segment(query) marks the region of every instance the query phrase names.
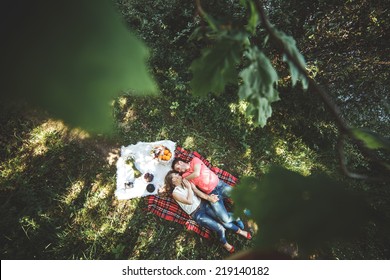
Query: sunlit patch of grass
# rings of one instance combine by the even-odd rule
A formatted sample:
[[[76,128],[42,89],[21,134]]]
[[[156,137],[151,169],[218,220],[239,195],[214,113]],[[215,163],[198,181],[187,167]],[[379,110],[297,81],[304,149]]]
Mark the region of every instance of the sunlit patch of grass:
[[[196,245],[195,238],[188,238],[189,233],[185,231],[176,236],[175,235],[174,243],[175,249],[176,259],[188,259],[189,257],[188,255],[194,250]]]
[[[214,135],[215,131],[199,131],[192,129],[186,129],[188,132],[186,137],[183,142],[184,143],[179,143],[181,146],[189,151],[197,151],[203,156],[213,165],[223,168],[225,159],[228,158],[231,152],[228,147],[224,146],[217,138],[210,138]]]
[[[67,140],[84,140],[90,138],[91,136],[88,132],[79,128],[73,128],[67,131],[69,139]]]
[[[316,153],[308,147],[299,139],[290,139],[288,140],[280,139],[275,142],[273,147],[274,153],[277,158],[275,161],[288,169],[298,172],[306,176],[310,175],[312,169],[316,164]]]
[[[237,103],[233,103],[229,104],[229,107],[231,112],[240,116],[243,118],[248,126],[254,126],[254,124],[253,117],[247,115],[246,113],[247,109],[250,104],[250,103],[244,100],[241,100]]]
[[[134,109],[130,107],[129,109],[128,107],[124,114],[123,119],[122,118],[123,123],[127,123],[132,122],[136,120],[137,120],[137,115]]]
[[[250,146],[247,146],[243,155],[243,158],[246,159],[251,159],[252,155],[252,150]]]
[[[169,131],[166,127],[162,126],[164,127],[161,127],[158,133],[157,137],[159,137],[156,139],[170,139],[170,135]]]
[[[9,181],[16,174],[23,174],[27,167],[25,160],[22,160],[26,157],[24,156],[17,156],[19,157],[10,158],[10,159],[0,163],[0,169],[1,173],[0,182],[4,180],[5,181]],[[6,185],[2,184],[1,189],[4,190],[8,189],[10,190],[15,188],[17,186],[8,184]]]
[[[36,156],[43,155],[48,151],[49,147],[61,143],[60,139],[62,133],[68,129],[61,121],[56,121],[49,119],[49,120],[38,126],[33,129],[30,134],[30,138],[28,141],[29,147],[31,150],[33,155]]]
[[[72,204],[74,200],[75,199],[79,196],[81,192],[84,188],[84,181],[80,180],[76,180],[78,181],[72,182],[72,183],[68,190],[68,192],[67,194],[63,196],[63,202],[68,205]]]
[[[184,141],[182,145],[183,147],[183,148],[187,149],[192,150],[195,148],[195,141],[194,137],[190,136],[187,136]]]
[[[127,98],[125,96],[121,96],[118,98],[118,102],[119,108],[123,110],[127,104]]]
[[[240,159],[241,159],[239,162],[243,171],[240,175],[243,176],[247,176],[254,175],[255,171],[255,169],[252,163],[253,157],[254,155],[252,151],[252,149],[249,145],[245,147],[245,151],[240,155]]]
[[[29,216],[23,216],[23,217],[19,219],[19,223],[24,232],[27,237],[28,238],[30,239],[29,233],[30,231],[34,233],[35,232],[39,230],[40,226],[35,219]]]

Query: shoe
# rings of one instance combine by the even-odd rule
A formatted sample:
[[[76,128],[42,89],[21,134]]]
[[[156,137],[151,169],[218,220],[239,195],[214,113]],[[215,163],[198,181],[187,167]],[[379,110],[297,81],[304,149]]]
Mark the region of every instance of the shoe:
[[[235,222],[238,227],[242,230],[244,229],[244,223],[239,219],[238,218]]]
[[[233,254],[235,251],[235,249],[233,245],[229,245],[232,247],[229,249],[227,249],[224,245],[223,247],[231,254]]]
[[[244,209],[243,213],[248,217],[252,216],[251,215],[251,211],[248,209]]]
[[[252,238],[252,236],[250,232],[248,231],[247,230],[246,235],[242,235],[242,233],[241,235],[242,231],[237,231],[239,232],[235,232],[238,234],[249,240],[253,239]]]

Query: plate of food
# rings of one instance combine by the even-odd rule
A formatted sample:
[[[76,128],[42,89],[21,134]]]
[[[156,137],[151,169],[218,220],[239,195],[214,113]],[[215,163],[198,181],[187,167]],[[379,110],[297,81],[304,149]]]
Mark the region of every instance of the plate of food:
[[[168,164],[171,160],[173,158],[172,151],[170,151],[170,149],[162,145],[160,145],[152,148],[151,154],[153,155],[153,158],[164,164]]]

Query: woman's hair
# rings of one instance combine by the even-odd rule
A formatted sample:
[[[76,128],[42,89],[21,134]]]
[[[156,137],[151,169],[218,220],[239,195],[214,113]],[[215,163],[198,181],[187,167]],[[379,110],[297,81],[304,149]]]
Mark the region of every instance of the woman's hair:
[[[178,172],[174,170],[170,170],[165,177],[164,184],[165,182],[165,190],[167,194],[172,194],[172,193],[176,186],[174,185],[172,181],[173,177],[173,174],[179,174]]]

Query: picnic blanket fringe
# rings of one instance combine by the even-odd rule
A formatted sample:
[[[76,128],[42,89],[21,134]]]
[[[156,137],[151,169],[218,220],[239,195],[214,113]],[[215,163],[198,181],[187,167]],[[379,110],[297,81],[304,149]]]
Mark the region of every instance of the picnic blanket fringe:
[[[184,225],[187,229],[195,232],[201,236],[205,238],[209,238],[211,233],[208,229],[200,226],[186,213],[184,212],[173,198],[169,197],[165,197],[154,195],[147,197],[147,208],[146,210],[166,220],[175,222]],[[239,179],[228,172],[221,169],[217,167],[212,166],[208,160],[207,160],[197,152],[190,152],[186,150],[181,147],[176,147],[175,152],[175,158],[179,158],[184,161],[189,162],[194,156],[202,160],[202,162],[214,172],[216,173],[219,178],[228,184],[232,186],[236,185]]]

